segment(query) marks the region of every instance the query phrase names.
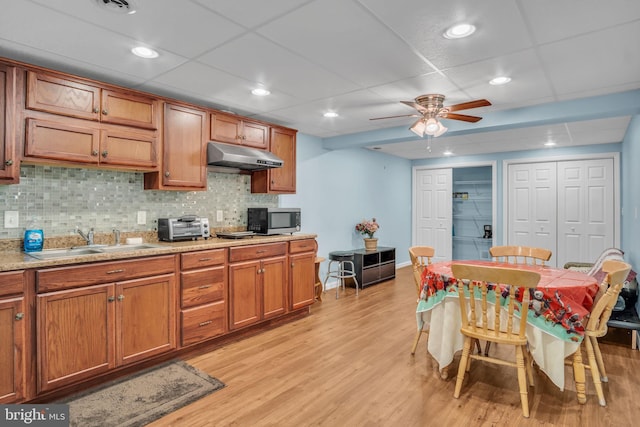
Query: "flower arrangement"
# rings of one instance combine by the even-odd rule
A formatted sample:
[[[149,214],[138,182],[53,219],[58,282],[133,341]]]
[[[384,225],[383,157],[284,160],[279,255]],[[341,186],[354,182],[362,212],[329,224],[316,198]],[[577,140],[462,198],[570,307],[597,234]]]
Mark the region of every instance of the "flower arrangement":
[[[363,235],[367,235],[369,238],[373,238],[374,234],[380,228],[379,223],[377,223],[375,217],[370,221],[366,219],[359,223],[355,227],[356,231],[357,231]]]

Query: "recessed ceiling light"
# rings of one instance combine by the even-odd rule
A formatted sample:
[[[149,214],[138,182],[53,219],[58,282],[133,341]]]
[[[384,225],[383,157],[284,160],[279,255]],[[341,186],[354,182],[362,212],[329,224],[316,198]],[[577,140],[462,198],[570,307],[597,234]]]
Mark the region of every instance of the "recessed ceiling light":
[[[150,59],[155,58],[159,56],[158,52],[152,49],[142,46],[138,46],[133,48],[132,48],[131,52],[135,55],[142,58]]]
[[[452,152],[448,150],[446,151],[444,151],[443,154],[445,156],[449,156],[453,155],[453,152]]]
[[[500,77],[496,77],[489,81],[489,84],[494,85],[501,85],[509,83],[511,80],[511,78],[506,76],[498,76]]]
[[[324,117],[329,118],[334,118],[339,116],[338,113],[332,111],[328,111],[323,114]]]
[[[556,145],[556,143],[552,141],[549,141],[543,144],[546,145],[544,146],[551,147]]]
[[[251,91],[251,92],[253,95],[260,96],[266,96],[271,94],[272,93],[268,90],[263,88],[256,88]]]
[[[455,39],[467,37],[471,35],[475,32],[476,28],[474,25],[464,23],[462,24],[458,24],[451,27],[447,29],[443,35],[446,39]]]

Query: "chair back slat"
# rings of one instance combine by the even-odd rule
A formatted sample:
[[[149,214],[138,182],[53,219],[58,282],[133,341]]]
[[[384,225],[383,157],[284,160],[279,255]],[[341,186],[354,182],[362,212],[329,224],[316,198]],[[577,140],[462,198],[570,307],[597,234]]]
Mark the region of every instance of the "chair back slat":
[[[621,289],[631,269],[630,265],[624,262],[616,260],[607,260],[602,264],[602,269],[607,273],[603,283],[607,287],[604,293],[595,303],[587,323],[585,334],[597,337],[605,336],[607,329],[607,323],[618,298]]]
[[[495,261],[500,261],[513,264],[517,264],[544,265],[552,257],[552,251],[542,248],[523,246],[494,246],[489,249],[490,254]]]
[[[426,246],[416,246],[408,248],[413,271],[414,282],[419,299],[421,290],[422,274],[425,267],[430,264],[435,253],[434,248]]]
[[[537,272],[501,267],[472,265],[466,264],[451,264],[452,274],[458,282],[458,295],[460,303],[462,328],[471,330],[478,335],[482,334],[486,339],[493,340],[500,336],[506,342],[524,339],[529,302],[529,289],[536,287],[541,277]],[[520,309],[520,321],[517,323],[519,327],[517,333],[514,327],[514,320],[517,303],[517,288],[525,288]],[[509,298],[505,313],[501,305],[501,297],[502,289],[500,285],[509,287]],[[489,287],[494,290],[495,301],[493,305],[493,323],[489,318]],[[478,307],[480,307],[481,313],[477,314]],[[466,286],[468,293],[464,290]]]

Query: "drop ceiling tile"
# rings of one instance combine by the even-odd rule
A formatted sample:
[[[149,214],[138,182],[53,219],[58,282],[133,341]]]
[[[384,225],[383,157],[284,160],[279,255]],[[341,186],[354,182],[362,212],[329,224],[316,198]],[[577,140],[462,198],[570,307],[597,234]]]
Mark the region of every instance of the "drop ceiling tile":
[[[346,76],[363,88],[426,73],[434,70],[414,53],[409,46],[363,9],[351,1],[337,0],[325,0],[313,2],[265,25],[257,30],[260,34],[326,68],[341,76]]]
[[[273,93],[277,91],[290,94],[303,99],[311,100],[333,96],[340,93],[352,91],[358,89],[357,85],[323,68],[296,54],[286,50],[266,39],[254,34],[248,34],[213,50],[199,58],[199,61],[211,66],[256,83],[261,83]]]
[[[42,0],[32,0],[42,5],[85,22],[143,43],[151,47],[168,51],[189,58],[196,56],[244,32],[244,28],[197,4],[190,1],[158,0],[136,0],[137,12],[130,15],[122,15],[97,6],[96,0],[67,0],[55,2]]]
[[[298,0],[271,0],[267,1],[261,0],[194,0],[195,2],[232,20],[246,27],[251,28],[258,26],[305,4],[310,2],[311,0],[302,1]]]
[[[640,19],[640,3],[636,0],[609,0],[605,2],[600,0],[581,0],[578,7],[574,2],[566,2],[554,0],[538,0],[534,1],[523,1],[519,3],[526,14],[526,18],[537,42],[542,44],[605,29]]]
[[[445,94],[447,97],[447,102],[449,97],[456,98],[463,98],[465,94],[460,93],[457,86],[443,74],[433,72],[418,76],[392,82],[372,87],[369,90],[387,99],[392,103],[403,101],[411,101],[418,96],[423,94],[436,93]],[[403,105],[405,112],[407,107]]]
[[[584,91],[640,83],[640,52],[635,41],[640,40],[640,20],[632,23],[601,31],[545,45],[539,48],[540,56],[548,73],[556,92],[561,95],[572,94],[579,94]]]
[[[454,0],[436,3],[419,0],[396,0],[392,2],[385,0],[359,0],[382,21],[405,40],[439,69],[449,68],[482,60],[532,47],[532,42],[529,36],[517,3],[503,0],[483,0],[481,8],[471,2],[463,0]],[[446,39],[442,35],[448,27],[461,22],[467,22],[475,25],[477,29],[475,34],[468,38],[453,40]]]

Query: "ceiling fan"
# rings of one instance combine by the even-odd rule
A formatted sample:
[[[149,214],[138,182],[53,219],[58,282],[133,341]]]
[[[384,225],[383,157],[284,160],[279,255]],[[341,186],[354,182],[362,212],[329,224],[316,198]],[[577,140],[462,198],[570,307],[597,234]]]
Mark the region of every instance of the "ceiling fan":
[[[452,112],[463,110],[493,105],[488,100],[484,99],[476,100],[449,106],[443,106],[445,96],[440,94],[427,94],[416,97],[413,101],[399,101],[404,104],[416,109],[420,114],[412,114],[382,117],[369,119],[375,120],[404,117],[420,117],[409,129],[422,138],[425,134],[436,137],[445,133],[448,129],[442,125],[438,119],[448,119],[465,121],[474,123],[482,119],[481,117],[454,113]]]

